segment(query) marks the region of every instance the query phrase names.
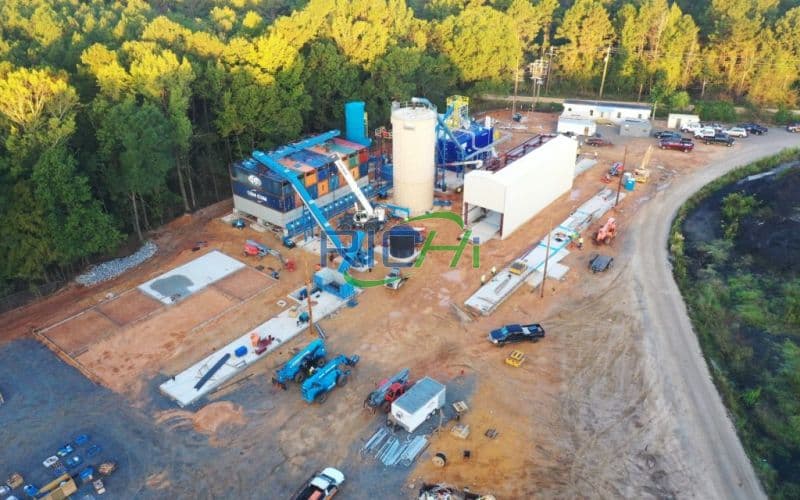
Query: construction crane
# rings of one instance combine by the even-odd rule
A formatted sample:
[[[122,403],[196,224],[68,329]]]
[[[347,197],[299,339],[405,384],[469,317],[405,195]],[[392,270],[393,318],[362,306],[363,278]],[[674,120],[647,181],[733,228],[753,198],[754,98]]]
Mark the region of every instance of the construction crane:
[[[360,210],[357,203],[352,219],[343,218],[339,225],[339,229],[346,230],[360,229],[368,231],[376,232],[382,228],[386,221],[386,212],[382,207],[374,208],[361,190],[348,167],[341,158],[337,156],[333,162],[362,207]]]
[[[314,371],[312,375],[302,384],[301,391],[303,398],[308,402],[322,403],[326,400],[328,392],[337,386],[345,386],[351,371],[345,368],[357,365],[360,358],[357,354],[350,357],[343,355],[339,355],[329,361],[322,367]]]

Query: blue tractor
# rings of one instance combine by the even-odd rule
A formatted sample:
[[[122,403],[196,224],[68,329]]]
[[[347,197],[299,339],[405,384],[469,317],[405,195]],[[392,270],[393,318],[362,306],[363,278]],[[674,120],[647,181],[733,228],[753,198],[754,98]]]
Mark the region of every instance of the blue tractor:
[[[280,370],[278,370],[272,380],[273,384],[281,386],[285,391],[287,388],[287,383],[292,380],[299,384],[304,381],[315,367],[319,368],[325,365],[325,358],[327,354],[324,343],[321,339],[316,339],[290,359]]]
[[[359,355],[354,355],[349,358],[344,355],[339,355],[329,361],[322,367],[314,371],[312,375],[302,384],[301,389],[303,398],[309,403],[315,402],[322,403],[326,400],[328,392],[337,386],[345,386],[351,371],[346,367],[353,367],[359,360]]]

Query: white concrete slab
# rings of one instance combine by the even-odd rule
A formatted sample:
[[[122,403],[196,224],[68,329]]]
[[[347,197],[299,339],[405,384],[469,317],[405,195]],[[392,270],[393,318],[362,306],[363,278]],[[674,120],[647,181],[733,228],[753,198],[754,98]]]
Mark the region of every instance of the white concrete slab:
[[[221,252],[214,250],[189,262],[138,286],[139,290],[167,305],[182,300],[213,283],[243,268],[245,264]]]
[[[559,280],[563,280],[570,268],[558,262],[551,263],[553,264],[548,263],[547,276],[554,279]]]
[[[254,363],[266,357],[271,352],[293,337],[308,330],[308,323],[298,324],[295,316],[291,316],[288,308],[281,313],[247,332],[224,347],[196,363],[159,386],[161,392],[174,400],[182,407],[193,403],[216,389],[221,385]],[[313,315],[316,322],[330,315],[346,304],[346,301],[326,292],[320,292],[312,297],[318,303],[313,306]],[[263,354],[256,355],[251,345],[250,334],[254,331],[264,338],[271,334],[276,339]],[[193,388],[203,375],[219,360],[227,353],[232,357],[199,389]],[[235,356],[234,351],[241,346],[247,347],[247,354],[240,358]],[[298,312],[305,311],[301,307]]]
[[[538,286],[542,281],[544,261],[548,253],[547,234],[545,237],[512,262],[466,300],[465,305],[484,315],[489,315],[524,282],[533,287]],[[560,224],[550,231],[548,270],[548,277],[563,279],[569,268],[558,263],[569,253],[566,249],[575,234],[583,231],[594,221],[598,220],[613,206],[616,199],[616,191],[606,188],[590,199]],[[519,260],[525,262],[528,267],[519,275],[510,273],[510,265]],[[620,200],[624,199],[624,193],[620,193]]]
[[[599,162],[596,159],[584,158],[576,163],[574,176],[576,177],[587,170],[591,168]]]

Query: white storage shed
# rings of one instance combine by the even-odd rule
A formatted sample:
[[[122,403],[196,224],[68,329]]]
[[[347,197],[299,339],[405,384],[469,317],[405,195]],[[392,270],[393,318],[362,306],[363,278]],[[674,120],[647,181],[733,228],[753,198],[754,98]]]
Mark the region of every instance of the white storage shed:
[[[575,135],[592,136],[596,133],[596,121],[578,117],[566,116],[562,115],[558,121],[557,128],[557,132],[562,134],[571,133]]]
[[[668,116],[667,127],[670,128],[679,129],[683,126],[687,125],[691,123],[699,123],[700,119],[698,115],[688,114],[670,113]]]
[[[414,432],[427,418],[430,414],[444,406],[446,401],[446,386],[429,377],[424,377],[418,381],[404,394],[391,404],[391,420],[403,427],[409,433]]]
[[[560,196],[571,189],[574,176],[578,144],[576,140],[563,136],[556,136],[497,172],[474,170],[465,175],[463,217],[467,225],[481,224],[485,221],[496,225],[496,230],[503,240]]]
[[[651,109],[650,105],[635,103],[600,101],[578,100],[566,99],[563,104],[564,110],[561,116],[577,117],[587,119],[608,121],[618,125],[627,119],[649,120],[651,116]]]
[[[649,120],[627,119],[620,125],[620,136],[639,137],[649,137],[652,129],[651,123]]]

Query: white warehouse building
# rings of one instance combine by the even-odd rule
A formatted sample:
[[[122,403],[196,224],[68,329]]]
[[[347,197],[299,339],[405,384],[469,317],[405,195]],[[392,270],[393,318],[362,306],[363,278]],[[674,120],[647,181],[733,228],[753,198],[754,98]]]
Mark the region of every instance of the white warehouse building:
[[[644,104],[601,101],[579,100],[568,99],[563,102],[564,110],[561,116],[572,118],[577,118],[606,121],[612,122],[618,125],[622,124],[626,119],[649,120],[651,116],[651,106]]]
[[[498,232],[501,239],[505,239],[560,196],[572,189],[578,144],[574,139],[559,135],[551,139],[498,171],[475,170],[466,174],[463,195],[463,217],[466,224],[473,228],[473,235],[483,235],[481,242]]]

